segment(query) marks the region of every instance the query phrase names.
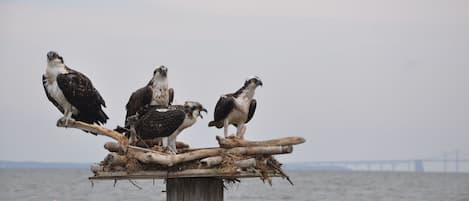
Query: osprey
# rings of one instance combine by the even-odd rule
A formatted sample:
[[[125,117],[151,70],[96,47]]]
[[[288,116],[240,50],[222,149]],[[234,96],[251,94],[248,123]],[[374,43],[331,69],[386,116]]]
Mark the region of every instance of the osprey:
[[[129,117],[130,131],[143,140],[159,138],[162,138],[163,143],[163,147],[168,148],[171,153],[176,153],[176,137],[185,129],[195,124],[199,115],[202,119],[201,111],[208,112],[200,103],[191,101],[186,101],[184,105],[173,105],[166,108],[148,105],[140,110],[136,115]]]
[[[45,73],[42,77],[43,85],[46,95],[50,102],[52,102],[64,116],[58,120],[57,124],[67,126],[71,118],[88,123],[104,124],[109,119],[101,107],[106,107],[105,102],[99,93],[94,87],[92,83],[85,75],[66,66],[62,57],[57,52],[50,51],[47,55],[47,65]]]
[[[243,140],[246,129],[245,123],[246,124],[252,119],[255,112],[257,103],[255,99],[253,99],[255,92],[256,88],[263,85],[263,84],[259,77],[253,77],[247,79],[242,87],[234,93],[226,94],[220,97],[215,107],[214,116],[214,120],[209,123],[209,127],[214,126],[218,128],[224,128],[224,134],[226,138],[228,135],[228,126],[231,124],[237,127],[237,131],[236,135]]]
[[[160,106],[164,107],[168,107],[172,103],[174,95],[174,91],[172,88],[168,88],[168,84],[167,73],[168,69],[164,66],[160,66],[153,71],[153,76],[147,85],[143,87],[132,93],[126,106],[127,113],[126,114],[126,119],[131,116],[136,114],[140,109],[146,105]],[[128,127],[127,124],[127,119],[126,122],[126,127]]]

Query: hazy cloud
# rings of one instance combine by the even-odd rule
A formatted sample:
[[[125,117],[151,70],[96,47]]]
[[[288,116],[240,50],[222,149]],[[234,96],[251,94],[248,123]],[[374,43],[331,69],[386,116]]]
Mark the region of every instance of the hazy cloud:
[[[238,89],[248,75],[260,75],[265,85],[257,91],[258,109],[253,121],[249,124],[246,136],[250,139],[265,139],[291,135],[306,136],[308,143],[300,146],[291,157],[281,159],[296,161],[424,157],[438,155],[443,151],[457,148],[469,153],[469,82],[467,78],[469,71],[469,19],[466,1],[357,1],[217,1],[177,2],[173,1],[105,2],[86,1],[78,3],[63,1],[47,1],[39,3],[31,1],[8,1],[0,3],[0,63],[2,103],[0,159],[15,160],[76,161],[85,162],[101,160],[106,155],[102,145],[107,139],[84,134],[77,130],[55,128],[55,122],[61,116],[45,97],[40,78],[44,71],[47,51],[56,50],[64,56],[66,64],[88,75],[107,102],[107,112],[111,119],[107,126],[112,127],[123,122],[125,111],[124,106],[131,92],[145,84],[156,66],[162,64],[169,67],[170,85],[175,88],[177,101],[194,100],[202,102],[211,114],[182,134],[180,140],[188,142],[194,146],[216,146],[215,135],[221,135],[223,131],[206,127],[219,95]]]

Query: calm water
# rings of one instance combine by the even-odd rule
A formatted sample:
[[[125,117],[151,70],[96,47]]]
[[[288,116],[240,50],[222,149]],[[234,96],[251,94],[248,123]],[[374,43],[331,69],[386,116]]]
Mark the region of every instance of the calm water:
[[[242,180],[242,183],[229,186],[229,190],[225,191],[225,200],[239,200],[248,201],[267,200],[271,201],[284,200],[291,200],[304,201],[308,200],[327,201],[378,201],[382,200],[397,201],[401,200],[416,201],[469,201],[469,174],[438,174],[392,173],[340,172],[311,172],[289,171],[295,186],[290,186],[287,181],[280,179],[275,179],[272,187],[267,184],[263,184],[259,179],[252,179]],[[76,169],[34,169],[12,170],[0,169],[0,201],[20,200],[49,201],[98,200],[102,201],[129,200],[137,200],[141,201],[152,200],[165,200],[165,195],[161,190],[165,190],[165,186],[161,180],[157,180],[153,186],[153,181],[136,181],[143,189],[139,190],[127,181],[119,181],[114,188],[112,181],[103,181],[95,182],[93,187],[86,177],[91,175],[88,170]]]

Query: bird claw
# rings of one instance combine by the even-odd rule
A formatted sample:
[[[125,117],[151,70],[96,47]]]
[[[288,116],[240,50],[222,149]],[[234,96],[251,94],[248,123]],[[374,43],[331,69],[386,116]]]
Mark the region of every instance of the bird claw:
[[[177,155],[177,151],[176,151],[169,147],[168,146],[165,150],[165,152],[171,155]]]
[[[56,124],[57,127],[67,127],[67,121],[65,117],[63,117],[59,119],[58,120]]]
[[[59,119],[58,120],[56,124],[57,127],[65,127],[65,128],[69,127],[70,123],[70,122],[74,119],[70,118],[63,117]]]

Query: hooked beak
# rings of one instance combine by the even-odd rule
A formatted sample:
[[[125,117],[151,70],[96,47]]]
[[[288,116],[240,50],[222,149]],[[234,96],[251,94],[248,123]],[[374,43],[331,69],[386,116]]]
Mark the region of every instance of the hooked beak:
[[[168,69],[164,66],[162,66],[158,67],[156,70],[155,68],[154,74],[159,73],[159,75],[163,77],[167,77],[167,73]]]
[[[57,58],[61,58],[60,57],[57,52],[51,51],[50,50],[47,54],[47,61],[49,62]]]
[[[49,52],[47,55],[48,62],[49,60],[50,62],[53,58],[53,52]]]
[[[263,86],[263,82],[259,80],[257,81],[257,85],[262,87]]]
[[[203,112],[208,113],[208,111],[204,108],[202,108],[199,113],[199,115],[201,118],[202,120],[203,118],[203,117],[201,113]]]
[[[163,77],[167,77],[167,68],[165,67],[163,67],[160,72]]]

